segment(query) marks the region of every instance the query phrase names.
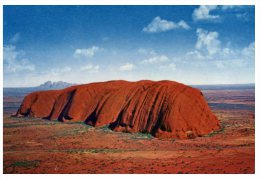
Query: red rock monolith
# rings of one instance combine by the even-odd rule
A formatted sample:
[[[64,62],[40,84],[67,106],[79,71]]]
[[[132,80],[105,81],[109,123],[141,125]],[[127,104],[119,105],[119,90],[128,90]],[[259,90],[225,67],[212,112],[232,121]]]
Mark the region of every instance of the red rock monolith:
[[[113,81],[94,83],[74,86],[59,90],[40,91],[31,93],[26,96],[17,112],[16,116],[24,116],[42,118],[53,120],[65,121],[69,120],[76,121],[84,121],[86,124],[94,126],[104,126],[108,125],[114,131],[149,133],[158,138],[178,138],[183,139],[206,135],[220,128],[219,121],[211,111],[200,90],[187,86],[183,84],[171,81],[156,81],[145,81],[132,82],[122,81]]]

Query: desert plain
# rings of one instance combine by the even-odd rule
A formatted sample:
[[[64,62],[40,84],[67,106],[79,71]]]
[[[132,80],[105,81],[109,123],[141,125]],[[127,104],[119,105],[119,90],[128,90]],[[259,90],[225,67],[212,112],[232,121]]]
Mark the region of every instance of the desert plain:
[[[4,174],[39,173],[80,173],[84,174],[107,173],[119,174],[138,173],[142,174],[147,173],[190,174],[202,174],[207,173],[212,174],[237,173],[242,174],[255,173],[255,93],[254,88],[224,88],[216,89],[201,89],[213,113],[217,116],[221,123],[221,129],[205,136],[192,139],[159,139],[149,134],[115,132],[111,130],[106,126],[102,127],[93,127],[81,122],[66,122],[52,121],[36,118],[23,118],[11,117],[18,109],[26,93],[4,93],[3,139],[3,168]]]

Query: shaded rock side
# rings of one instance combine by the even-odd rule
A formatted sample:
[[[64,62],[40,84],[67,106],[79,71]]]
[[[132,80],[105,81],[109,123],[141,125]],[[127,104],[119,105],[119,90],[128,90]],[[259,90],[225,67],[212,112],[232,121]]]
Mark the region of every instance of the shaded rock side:
[[[104,82],[94,83],[69,87],[61,90],[54,90],[34,92],[26,96],[17,112],[16,116],[34,117],[52,120],[66,121],[70,120],[75,121],[84,121],[86,124],[94,126],[104,126],[108,125],[113,131],[132,132],[136,132],[149,133],[158,138],[178,138],[183,139],[188,138],[192,138],[210,133],[220,128],[219,121],[211,111],[200,90],[172,81],[141,81],[135,82],[117,81]]]

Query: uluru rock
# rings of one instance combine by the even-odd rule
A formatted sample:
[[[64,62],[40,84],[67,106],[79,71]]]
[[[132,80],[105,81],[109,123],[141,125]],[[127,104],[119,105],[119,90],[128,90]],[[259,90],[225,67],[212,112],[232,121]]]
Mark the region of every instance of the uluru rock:
[[[140,81],[136,82],[118,81],[102,82],[73,86],[60,90],[39,91],[31,93],[26,96],[17,112],[16,116],[23,116],[43,118],[51,120],[58,120],[64,122],[68,120],[77,121],[84,121],[86,124],[94,126],[104,126],[108,125],[114,131],[149,133],[158,138],[178,138],[183,139],[188,138],[192,138],[210,133],[220,128],[219,121],[211,111],[200,90],[187,86],[183,84],[171,81]]]

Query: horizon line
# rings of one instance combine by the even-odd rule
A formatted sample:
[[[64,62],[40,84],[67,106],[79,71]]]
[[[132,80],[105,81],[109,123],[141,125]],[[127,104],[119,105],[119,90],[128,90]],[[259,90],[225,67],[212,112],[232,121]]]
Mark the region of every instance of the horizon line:
[[[176,82],[184,84],[190,86],[208,86],[219,85],[217,86],[226,85],[253,85],[251,84],[255,85],[255,82],[241,83],[225,83],[221,84],[219,83],[203,84],[188,84],[176,81]],[[5,87],[3,84],[3,88],[34,88],[38,87],[46,82],[48,82],[46,81],[36,86],[11,86]],[[72,84],[71,86],[77,85],[81,85],[86,84],[97,83],[95,82],[83,83],[74,83],[63,81],[54,81],[48,80],[48,81],[55,82],[63,82]],[[127,80],[120,79],[118,80],[112,80],[102,81],[98,81],[96,82],[101,82],[116,81],[126,81],[133,82],[144,81],[142,80],[131,81]],[[165,81],[163,80],[148,80],[151,81]],[[168,81],[175,81],[173,80],[165,80]],[[143,79],[146,80],[148,79]]]

